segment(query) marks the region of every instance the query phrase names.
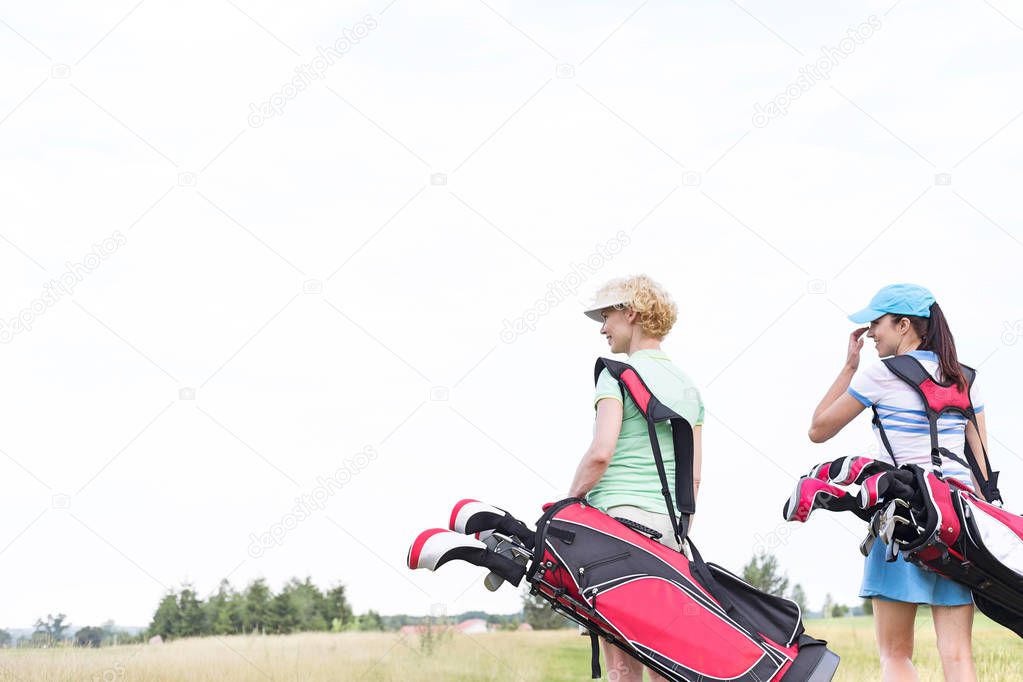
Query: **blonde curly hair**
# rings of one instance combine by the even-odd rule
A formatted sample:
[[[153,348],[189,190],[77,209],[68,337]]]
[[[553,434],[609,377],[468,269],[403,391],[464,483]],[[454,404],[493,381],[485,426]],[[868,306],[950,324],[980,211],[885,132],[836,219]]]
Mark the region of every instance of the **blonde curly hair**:
[[[607,295],[617,296],[625,303],[626,307],[633,310],[639,314],[639,323],[644,333],[651,337],[662,338],[671,330],[677,319],[678,310],[674,301],[663,287],[646,275],[635,275],[630,277],[617,278],[605,283],[596,293],[597,299]]]

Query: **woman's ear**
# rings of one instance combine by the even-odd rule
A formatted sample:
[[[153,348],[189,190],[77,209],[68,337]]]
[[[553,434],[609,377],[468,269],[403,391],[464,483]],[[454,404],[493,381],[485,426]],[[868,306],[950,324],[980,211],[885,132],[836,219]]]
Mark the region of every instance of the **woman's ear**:
[[[636,311],[631,308],[626,310],[626,320],[631,324],[635,323],[638,319],[639,315]]]

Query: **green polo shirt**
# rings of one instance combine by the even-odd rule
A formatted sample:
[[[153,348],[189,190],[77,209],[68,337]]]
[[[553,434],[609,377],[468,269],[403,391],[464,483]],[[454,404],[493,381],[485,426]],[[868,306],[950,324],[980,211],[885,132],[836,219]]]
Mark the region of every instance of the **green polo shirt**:
[[[613,456],[605,473],[588,495],[587,501],[601,510],[618,505],[632,505],[655,513],[667,513],[649,437],[647,422],[627,392],[624,399],[622,427]],[[626,360],[638,373],[656,397],[696,427],[704,423],[704,406],[698,389],[692,379],[683,372],[660,350],[639,350]],[[673,499],[675,463],[670,425],[666,422],[656,424],[657,435]],[[605,368],[599,376],[595,389],[594,405],[602,399],[623,400],[622,389]]]

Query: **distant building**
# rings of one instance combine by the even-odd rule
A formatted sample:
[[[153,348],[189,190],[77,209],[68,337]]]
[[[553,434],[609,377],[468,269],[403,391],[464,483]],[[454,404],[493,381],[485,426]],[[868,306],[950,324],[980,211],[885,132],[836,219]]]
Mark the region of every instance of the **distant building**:
[[[455,626],[456,630],[465,634],[480,634],[488,632],[490,629],[486,621],[482,619],[477,618],[464,621]]]
[[[435,631],[444,631],[449,630],[470,635],[481,634],[493,631],[494,627],[490,625],[483,619],[477,618],[466,620],[454,625],[446,624],[437,624],[429,626],[425,624],[411,625],[406,625],[400,628],[399,632],[403,635],[421,635],[430,627]]]

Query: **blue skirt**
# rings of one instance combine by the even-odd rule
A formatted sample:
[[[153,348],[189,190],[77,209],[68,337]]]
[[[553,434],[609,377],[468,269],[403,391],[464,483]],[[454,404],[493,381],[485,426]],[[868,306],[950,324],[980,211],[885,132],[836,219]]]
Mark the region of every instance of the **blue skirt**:
[[[865,562],[865,568],[859,596],[863,598],[877,597],[892,601],[943,606],[959,606],[973,603],[971,591],[966,587],[931,571],[926,571],[907,561],[900,555],[896,561],[889,563],[884,558],[886,547],[882,542],[876,540]]]

